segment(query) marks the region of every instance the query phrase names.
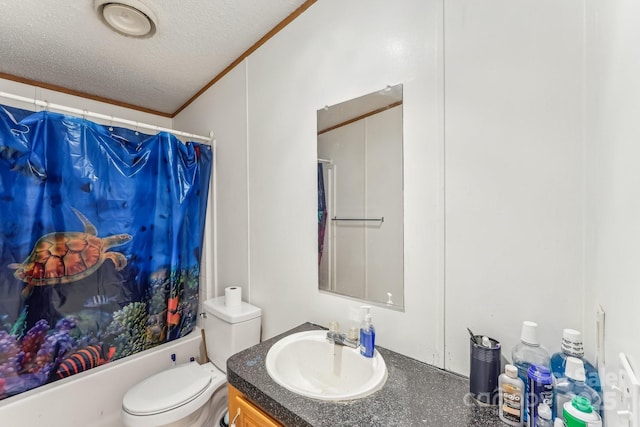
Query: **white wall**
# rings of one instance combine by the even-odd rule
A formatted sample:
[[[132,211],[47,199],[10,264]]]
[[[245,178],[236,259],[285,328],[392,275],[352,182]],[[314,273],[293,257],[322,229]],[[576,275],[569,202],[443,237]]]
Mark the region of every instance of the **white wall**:
[[[587,261],[588,269],[588,291],[592,297],[586,313],[595,304],[601,304],[606,312],[605,358],[609,375],[616,375],[618,367],[618,353],[623,352],[632,357],[635,365],[637,375],[640,371],[640,342],[636,338],[640,315],[638,308],[640,297],[640,163],[640,82],[640,57],[637,52],[640,39],[640,3],[628,0],[596,0],[587,2],[592,34],[590,49],[590,83],[587,128],[588,133],[590,176],[588,213],[589,223],[588,234],[590,245]],[[617,426],[615,413],[608,413],[608,426]]]
[[[439,1],[398,1],[390,8],[387,1],[352,1],[324,0],[318,2],[248,58],[250,279],[252,302],[264,309],[263,327],[266,336],[272,336],[304,321],[311,321],[326,325],[334,318],[348,328],[350,320],[357,323],[360,303],[334,295],[322,294],[317,290],[317,222],[313,213],[316,208],[316,110],[325,105],[331,105],[399,83],[404,83],[405,230],[405,313],[373,307],[372,313],[379,343],[415,358],[442,366],[442,351],[441,202],[441,129],[439,120],[441,112],[441,10]]]
[[[457,0],[445,2],[445,51],[446,291],[446,368],[466,374],[469,370],[467,326],[477,333],[487,334],[501,341],[504,355],[510,359],[513,346],[518,342],[522,320],[532,320],[538,322],[542,343],[552,351],[559,351],[562,328],[582,329],[584,224],[583,215],[584,191],[583,138],[584,45],[582,0],[481,1]]]
[[[395,83],[404,83],[405,203],[405,313],[374,309],[380,344],[419,359],[463,373],[468,372],[468,344],[465,327],[500,338],[507,353],[518,340],[521,321],[529,318],[540,322],[543,342],[553,350],[558,348],[562,327],[582,327],[583,180],[582,147],[583,57],[582,2],[529,1],[523,4],[504,1],[475,2],[462,0],[443,3],[439,1],[395,3],[391,14],[385,3],[324,1],[315,5],[247,59],[249,203],[249,265],[252,302],[264,308],[264,335],[271,336],[308,319],[325,325],[332,319],[349,320],[359,303],[316,291],[315,212],[315,112],[320,106],[334,104]],[[532,288],[545,303],[526,306]],[[511,289],[511,301],[502,294]],[[567,303],[576,294],[578,303]]]
[[[640,28],[636,25],[640,17],[640,4],[636,2],[615,0],[606,2],[612,5],[600,8],[599,42],[602,49],[600,53],[600,85],[596,96],[599,103],[600,127],[597,131],[599,138],[593,155],[595,165],[594,220],[596,255],[594,260],[596,264],[595,275],[597,302],[602,304],[607,314],[607,360],[613,360],[617,351],[628,351],[637,356],[640,364],[640,341],[628,337],[628,326],[640,324],[640,312],[637,305],[640,300],[640,143],[640,123],[638,119],[640,112],[640,58],[637,54],[637,47],[640,40]]]
[[[539,321],[543,343],[553,351],[559,348],[562,327],[583,328],[584,210],[584,13],[582,0],[513,2],[505,0],[399,1],[390,9],[386,1],[319,1],[246,60],[246,111],[223,114],[214,131],[228,135],[224,144],[248,145],[247,159],[218,157],[219,165],[227,162],[248,171],[247,187],[234,184],[235,197],[247,197],[249,240],[247,256],[232,235],[245,233],[240,224],[217,244],[226,245],[248,262],[250,301],[264,309],[263,334],[267,338],[307,320],[326,325],[333,318],[346,324],[357,318],[359,302],[317,291],[317,266],[315,110],[397,83],[404,83],[405,251],[405,312],[373,308],[379,344],[426,362],[465,374],[469,368],[467,327],[501,340],[507,357],[519,338],[521,321],[527,319]],[[176,119],[212,113],[216,103],[234,102],[245,91],[220,93],[229,83],[226,77],[205,95],[210,97]],[[244,214],[233,210],[219,191],[219,217]],[[247,123],[247,134],[235,132],[243,119]]]

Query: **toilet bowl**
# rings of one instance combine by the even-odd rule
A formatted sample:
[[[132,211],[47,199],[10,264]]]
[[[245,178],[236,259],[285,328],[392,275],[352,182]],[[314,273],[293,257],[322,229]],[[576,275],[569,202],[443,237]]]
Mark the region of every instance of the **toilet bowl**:
[[[200,365],[194,362],[174,366],[172,369],[160,372],[138,383],[128,391],[123,399],[122,408],[122,418],[125,426],[146,427],[173,427],[207,425],[216,425],[226,412],[228,392],[226,375],[219,370],[211,363]]]
[[[226,361],[231,355],[260,342],[261,310],[243,301],[241,307],[229,308],[224,305],[224,297],[204,301],[205,319],[204,326],[208,356],[213,363],[200,364],[193,362],[181,364],[155,374],[138,383],[128,390],[123,398],[121,416],[123,423],[128,427],[156,427],[219,426],[219,420],[226,414],[228,394],[226,371]]]

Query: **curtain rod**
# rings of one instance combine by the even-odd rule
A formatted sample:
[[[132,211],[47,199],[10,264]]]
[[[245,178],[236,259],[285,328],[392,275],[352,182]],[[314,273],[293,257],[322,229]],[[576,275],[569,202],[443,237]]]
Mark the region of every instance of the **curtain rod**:
[[[35,99],[12,94],[0,91],[0,97],[23,102],[37,106],[43,107],[47,110],[52,109],[69,113],[85,118],[89,117],[99,119],[113,123],[123,124],[138,129],[146,129],[158,132],[166,132],[186,138],[199,140],[211,145],[213,138],[213,132],[208,136],[203,136],[186,132],[178,131],[163,127],[134,121],[103,114],[57,104]]]

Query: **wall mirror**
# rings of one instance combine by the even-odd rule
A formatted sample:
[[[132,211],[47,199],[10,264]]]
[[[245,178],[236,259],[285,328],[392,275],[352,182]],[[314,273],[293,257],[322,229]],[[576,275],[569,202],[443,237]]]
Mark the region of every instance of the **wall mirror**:
[[[403,271],[403,126],[402,85],[395,85],[364,96],[317,110],[318,217],[319,289],[399,309],[404,308]]]

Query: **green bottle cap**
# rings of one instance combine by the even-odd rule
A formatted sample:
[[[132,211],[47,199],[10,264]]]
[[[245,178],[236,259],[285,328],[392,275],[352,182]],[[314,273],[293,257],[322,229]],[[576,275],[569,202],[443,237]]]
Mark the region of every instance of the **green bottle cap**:
[[[574,408],[575,408],[579,411],[585,413],[589,413],[593,412],[593,408],[590,402],[586,397],[582,396],[574,396],[571,403]]]

